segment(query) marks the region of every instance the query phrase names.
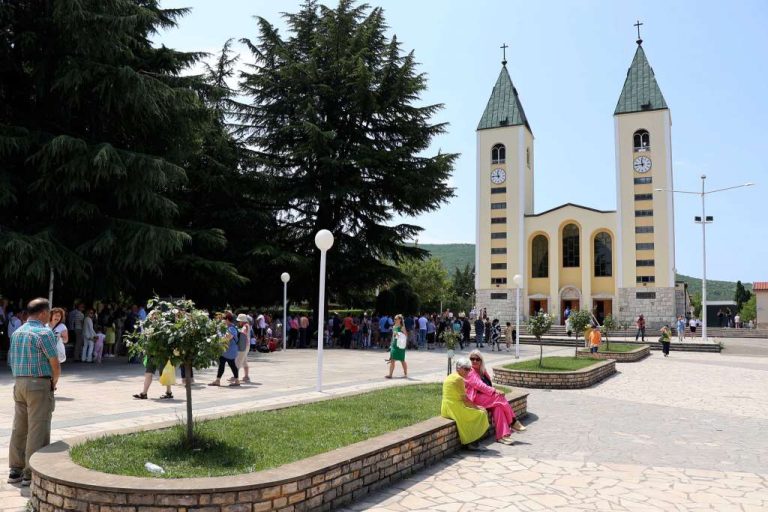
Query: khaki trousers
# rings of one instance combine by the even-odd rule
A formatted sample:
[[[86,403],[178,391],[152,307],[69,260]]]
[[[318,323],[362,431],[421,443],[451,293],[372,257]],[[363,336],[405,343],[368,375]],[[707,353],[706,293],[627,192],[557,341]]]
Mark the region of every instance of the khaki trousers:
[[[41,448],[50,444],[51,420],[55,405],[55,401],[50,378],[24,377],[17,377],[15,381],[14,390],[15,412],[9,450],[9,468],[22,470],[25,478],[31,478],[31,470],[29,466],[29,460],[32,454]]]

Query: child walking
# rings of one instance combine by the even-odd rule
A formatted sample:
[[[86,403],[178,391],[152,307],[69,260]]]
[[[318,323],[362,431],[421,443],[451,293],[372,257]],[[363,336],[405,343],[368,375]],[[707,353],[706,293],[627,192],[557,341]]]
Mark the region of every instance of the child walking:
[[[99,325],[96,329],[96,334],[94,338],[95,342],[93,353],[93,361],[101,365],[104,346],[106,336],[103,332],[103,328]]]

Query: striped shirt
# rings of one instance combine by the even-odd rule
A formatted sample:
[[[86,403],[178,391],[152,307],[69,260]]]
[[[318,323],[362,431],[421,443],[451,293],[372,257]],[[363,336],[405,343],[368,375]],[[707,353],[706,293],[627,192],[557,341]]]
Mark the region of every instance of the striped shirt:
[[[37,320],[30,320],[13,333],[9,353],[9,361],[14,377],[52,377],[52,370],[49,359],[57,356],[57,340],[53,331]]]

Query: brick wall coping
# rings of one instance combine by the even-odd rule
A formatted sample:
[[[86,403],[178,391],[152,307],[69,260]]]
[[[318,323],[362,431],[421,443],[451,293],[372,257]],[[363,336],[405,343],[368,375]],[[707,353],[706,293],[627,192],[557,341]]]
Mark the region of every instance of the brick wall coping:
[[[180,494],[251,490],[255,488],[270,487],[305,479],[324,473],[331,468],[364,458],[369,455],[407,444],[413,439],[437,432],[451,425],[454,421],[437,416],[413,425],[350,445],[271,469],[245,474],[216,477],[178,478],[174,479],[117,475],[99,472],[76,464],[71,458],[69,452],[71,447],[97,437],[119,433],[124,434],[148,430],[144,427],[105,432],[97,436],[80,436],[54,443],[41,449],[31,457],[30,462],[35,478],[79,488],[110,492],[119,491],[135,493]],[[513,391],[505,395],[509,401],[527,401],[528,392]]]
[[[560,371],[552,372],[529,370],[525,370],[511,369],[501,366],[493,368],[494,374],[495,375],[497,371],[502,372],[511,372],[523,374],[542,375],[568,375],[589,373],[604,366],[610,365],[610,361],[596,361],[595,364],[577,370],[567,371]],[[498,381],[500,385],[507,385],[502,382]]]
[[[580,348],[577,352],[577,358],[591,358],[596,355],[596,359],[612,359],[618,362],[636,362],[641,360],[650,355],[650,347],[647,345],[641,345],[636,348],[626,352],[599,352],[595,354],[590,353],[588,348]]]

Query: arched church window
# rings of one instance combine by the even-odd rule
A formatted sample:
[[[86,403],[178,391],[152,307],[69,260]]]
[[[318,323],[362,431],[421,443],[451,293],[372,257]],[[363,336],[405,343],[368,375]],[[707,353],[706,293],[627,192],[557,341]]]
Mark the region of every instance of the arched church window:
[[[642,129],[635,132],[633,136],[633,141],[634,151],[646,151],[650,150],[650,136],[647,130]]]
[[[532,261],[531,278],[548,278],[548,239],[543,235],[537,235],[532,242]]]
[[[568,224],[563,229],[562,233],[563,255],[563,267],[580,267],[580,261],[579,228],[574,224]]]
[[[611,236],[605,232],[601,232],[596,235],[594,241],[594,277],[608,277],[612,276],[612,243]]]
[[[497,144],[492,147],[492,151],[491,162],[493,164],[505,163],[506,153],[505,146],[502,144]]]

